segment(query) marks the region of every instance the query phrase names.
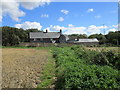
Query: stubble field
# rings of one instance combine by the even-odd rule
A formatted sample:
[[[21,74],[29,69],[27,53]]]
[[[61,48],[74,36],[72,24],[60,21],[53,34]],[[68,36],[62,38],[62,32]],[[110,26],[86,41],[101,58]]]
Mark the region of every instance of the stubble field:
[[[8,48],[3,48],[2,51],[2,87],[5,88],[24,88],[22,87],[27,88],[36,88],[38,84],[40,84],[41,80],[40,82],[40,74],[43,68],[44,64],[46,64],[47,61],[49,56],[48,51],[49,50],[45,50],[41,49],[43,50],[30,49]]]

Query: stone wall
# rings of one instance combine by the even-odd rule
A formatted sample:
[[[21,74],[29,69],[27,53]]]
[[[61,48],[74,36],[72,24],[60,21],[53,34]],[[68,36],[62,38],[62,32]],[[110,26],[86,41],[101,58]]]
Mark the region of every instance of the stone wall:
[[[95,44],[95,46],[100,44],[98,43],[48,43],[34,42],[24,42],[19,44],[21,46],[34,47],[46,47],[53,46],[62,47],[66,46],[79,45],[90,46],[94,46]]]

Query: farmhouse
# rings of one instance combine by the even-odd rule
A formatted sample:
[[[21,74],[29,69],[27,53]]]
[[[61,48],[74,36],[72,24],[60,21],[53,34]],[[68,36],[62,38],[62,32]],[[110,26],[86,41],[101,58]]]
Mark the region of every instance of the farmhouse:
[[[48,32],[48,30],[45,31],[47,32],[30,32],[30,41],[33,42],[38,42],[51,43],[67,43],[65,42],[69,39],[67,35],[62,34],[62,30],[59,31],[61,32]]]
[[[77,37],[75,38],[76,37],[72,38],[70,36],[63,34],[62,35],[62,30],[59,31],[61,32],[48,32],[48,30],[45,31],[47,32],[30,32],[30,42],[35,42],[50,43],[62,43],[77,44],[81,44],[94,45],[99,44],[99,42],[96,38],[92,39],[78,39]]]

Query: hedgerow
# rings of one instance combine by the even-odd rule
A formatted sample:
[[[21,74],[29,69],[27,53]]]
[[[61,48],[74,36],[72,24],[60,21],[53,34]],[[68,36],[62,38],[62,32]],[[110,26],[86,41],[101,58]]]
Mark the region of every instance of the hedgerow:
[[[108,53],[110,53],[109,51],[107,54],[103,54],[107,57],[106,59],[110,62],[108,63],[105,62],[105,64],[102,60],[99,55],[100,55],[100,52],[94,51],[89,51],[82,47],[72,47],[68,48],[68,47],[66,48],[58,48],[54,50],[53,55],[56,61],[56,68],[57,75],[56,73],[57,79],[56,87],[60,89],[68,89],[66,88],[75,89],[117,89],[115,88],[120,89],[120,79],[119,70],[116,69],[117,66],[115,66],[115,69],[112,65],[113,65],[113,60],[111,60],[116,58],[110,58]],[[101,63],[95,62],[98,60],[100,60]],[[111,63],[112,64],[111,66],[108,64]],[[113,54],[112,52],[110,55]],[[102,65],[101,65],[102,63],[104,64]],[[117,55],[116,57],[118,58]]]

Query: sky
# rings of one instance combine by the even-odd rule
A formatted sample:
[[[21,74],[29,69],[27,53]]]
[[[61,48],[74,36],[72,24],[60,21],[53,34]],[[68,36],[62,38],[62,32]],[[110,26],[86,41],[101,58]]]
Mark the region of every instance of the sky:
[[[118,30],[118,3],[116,2],[51,2],[51,0],[44,0],[44,2],[17,2],[14,0],[11,1],[13,2],[3,2],[2,5],[2,12],[1,11],[0,14],[3,13],[0,16],[0,20],[1,26],[9,26],[13,27],[26,29],[33,28],[37,28],[37,29],[45,31],[46,29],[50,32],[59,32],[60,29],[62,29],[63,34],[85,34],[89,35],[94,34],[98,34],[103,33],[101,34],[106,34],[111,31],[113,31],[113,32]]]

